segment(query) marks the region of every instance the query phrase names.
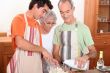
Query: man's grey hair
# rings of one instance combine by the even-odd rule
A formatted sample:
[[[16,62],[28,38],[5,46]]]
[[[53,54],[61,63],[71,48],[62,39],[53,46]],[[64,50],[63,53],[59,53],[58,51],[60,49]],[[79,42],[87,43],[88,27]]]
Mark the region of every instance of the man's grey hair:
[[[69,2],[72,8],[74,8],[74,4],[72,0],[59,0],[58,5],[59,8],[59,5],[61,2],[64,3],[67,1]]]
[[[38,20],[41,22],[39,23],[43,24],[47,21],[45,20],[48,20],[49,17],[53,17],[55,22],[56,22],[57,18],[55,13],[53,13],[55,12],[51,10],[49,11],[48,11],[46,15]]]

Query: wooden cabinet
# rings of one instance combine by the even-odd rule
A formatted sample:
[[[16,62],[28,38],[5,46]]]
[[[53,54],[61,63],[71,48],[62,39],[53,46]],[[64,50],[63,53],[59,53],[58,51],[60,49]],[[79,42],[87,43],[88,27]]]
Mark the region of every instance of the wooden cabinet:
[[[14,49],[13,51],[11,44],[12,46],[11,39],[10,37],[0,37],[0,73],[6,73],[6,68],[8,63],[12,56],[14,52]]]
[[[96,18],[97,18],[96,21],[97,25],[96,32],[99,33],[110,33],[110,0],[98,0],[97,5]]]
[[[85,24],[89,27],[93,37],[95,44],[96,49],[98,53],[96,58],[95,59],[91,59],[90,64],[90,68],[94,68],[96,67],[96,63],[98,59],[99,55],[99,51],[102,50],[104,53],[104,59],[105,65],[110,66],[110,52],[109,54],[110,48],[110,0],[85,0],[85,9],[84,20]]]
[[[105,53],[103,54],[104,56],[103,55],[104,61],[106,66],[110,66],[110,51],[109,53],[110,49],[110,39],[102,38],[97,38],[94,40],[96,49],[98,53],[96,58],[95,59],[91,59],[90,66],[90,68],[95,68],[96,66],[97,61],[99,57],[99,51],[103,51]]]
[[[4,73],[2,72],[2,57],[0,53],[0,73]],[[1,53],[1,52],[0,52]]]
[[[7,33],[5,32],[0,32],[0,37],[6,37],[7,35]]]

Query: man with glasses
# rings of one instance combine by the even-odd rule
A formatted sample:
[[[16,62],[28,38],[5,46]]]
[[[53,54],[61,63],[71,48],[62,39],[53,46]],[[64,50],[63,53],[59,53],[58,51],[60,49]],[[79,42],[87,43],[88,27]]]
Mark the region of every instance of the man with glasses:
[[[84,24],[76,20],[76,18],[74,16],[75,7],[74,6],[72,0],[60,0],[58,4],[59,9],[61,16],[64,21],[64,23],[63,24],[58,26],[58,28],[57,26],[54,33],[53,42],[53,57],[58,60],[60,64],[64,62],[65,60],[74,59],[75,59],[75,63],[78,63],[78,67],[81,68],[82,68],[84,63],[85,63],[91,58],[97,57],[96,56],[96,51],[94,46],[94,42],[93,42],[89,28]]]

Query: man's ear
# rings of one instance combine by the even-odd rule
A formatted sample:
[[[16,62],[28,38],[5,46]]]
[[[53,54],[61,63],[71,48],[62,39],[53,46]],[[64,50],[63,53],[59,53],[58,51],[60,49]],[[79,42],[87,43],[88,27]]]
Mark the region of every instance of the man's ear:
[[[37,7],[38,9],[38,5],[36,4],[32,7],[35,8]]]

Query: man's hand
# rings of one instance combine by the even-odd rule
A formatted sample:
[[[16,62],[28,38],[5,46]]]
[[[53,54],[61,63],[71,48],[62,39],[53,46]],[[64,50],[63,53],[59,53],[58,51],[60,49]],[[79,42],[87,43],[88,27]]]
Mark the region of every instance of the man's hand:
[[[94,46],[95,45],[90,45],[92,46],[88,46],[89,52],[89,53],[81,57],[76,58],[75,64],[76,63],[77,64],[78,62],[78,67],[80,68],[84,67],[85,63],[87,62],[89,58],[95,58],[97,54],[97,52]]]
[[[51,63],[55,65],[59,66],[59,64],[57,60],[56,59],[52,59],[52,62]]]
[[[87,61],[88,61],[89,57],[88,55],[84,55],[84,56],[76,58],[75,60],[75,64],[78,64],[78,68],[83,68]]]
[[[50,60],[52,57],[53,56],[49,53],[48,52],[46,49],[43,49],[42,54],[44,59],[46,60]]]
[[[54,59],[53,58],[51,54],[49,53],[48,52],[46,49],[43,49],[42,54],[44,59],[50,63],[56,65],[58,65],[58,61]]]
[[[53,57],[59,62],[57,63],[61,64],[61,57],[59,55],[60,49],[60,45],[58,45],[54,44],[53,47],[53,53],[52,51]]]

